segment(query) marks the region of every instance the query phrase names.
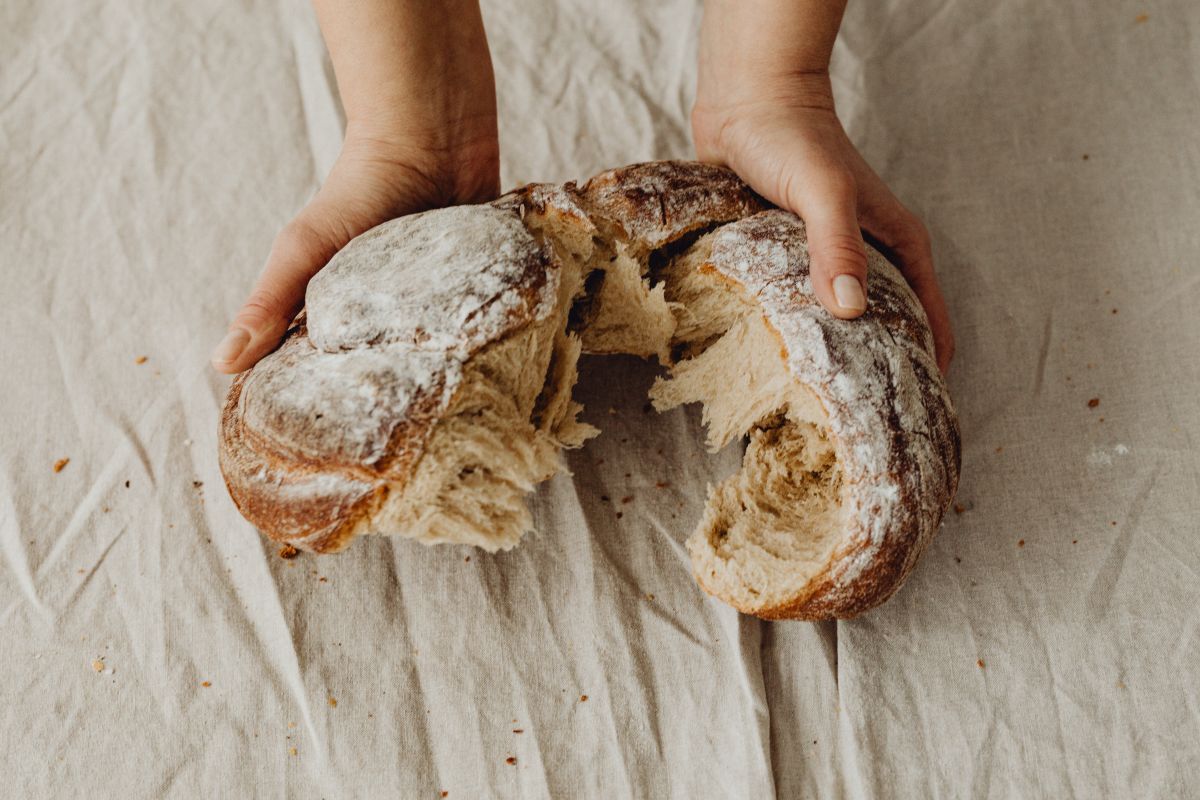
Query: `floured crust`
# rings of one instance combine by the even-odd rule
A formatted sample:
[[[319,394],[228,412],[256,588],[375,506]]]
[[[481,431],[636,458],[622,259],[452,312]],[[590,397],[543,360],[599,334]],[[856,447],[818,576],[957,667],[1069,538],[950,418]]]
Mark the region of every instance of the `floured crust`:
[[[847,528],[822,574],[812,580],[804,592],[775,607],[744,609],[764,618],[820,618],[852,616],[879,604],[900,586],[931,539],[956,490],[960,460],[960,441],[953,407],[934,360],[932,339],[922,308],[898,271],[873,249],[869,249],[870,308],[860,319],[842,321],[824,312],[812,291],[804,223],[790,213],[772,209],[723,227],[712,237],[710,258],[703,266],[742,286],[761,306],[765,319],[778,334],[791,373],[817,397],[826,412],[842,472],[842,503],[849,511]],[[721,594],[701,570],[695,577],[710,592]]]
[[[870,309],[859,320],[839,321],[821,309],[810,287],[803,222],[769,206],[726,169],[690,162],[659,162],[614,169],[581,184],[525,186],[487,205],[446,209],[394,220],[354,240],[309,285],[306,322],[292,330],[279,349],[233,382],[222,416],[219,459],[231,494],[244,516],[269,537],[314,552],[334,552],[371,527],[374,514],[413,479],[431,437],[462,390],[465,370],[477,353],[525,328],[565,317],[563,303],[574,302],[574,283],[561,283],[564,262],[576,269],[596,252],[647,263],[666,247],[681,248],[703,233],[706,256],[699,268],[757,304],[793,377],[814,394],[827,416],[838,463],[847,524],[824,568],[791,597],[765,606],[742,603],[697,566],[694,575],[703,588],[743,611],[762,617],[812,619],[855,616],[884,600],[899,587],[930,540],[957,486],[960,447],[953,408],[933,358],[933,342],[923,312],[903,277],[874,250],[870,250]],[[694,537],[689,543],[695,566],[703,560]],[[677,313],[658,288],[662,313]]]
[[[220,450],[221,466],[232,497],[245,517],[270,537],[315,553],[341,550],[389,492],[402,489],[416,467],[428,438],[460,387],[464,363],[481,348],[551,314],[558,286],[558,261],[521,224],[518,209],[472,206],[437,210],[395,220],[370,230],[342,250],[308,285],[305,324],[290,330],[280,347],[234,381],[223,411]]]

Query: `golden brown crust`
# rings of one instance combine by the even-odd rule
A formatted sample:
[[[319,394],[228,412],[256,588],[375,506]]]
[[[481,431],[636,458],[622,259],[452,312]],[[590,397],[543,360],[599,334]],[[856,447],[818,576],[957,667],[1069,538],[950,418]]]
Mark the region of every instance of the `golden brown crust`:
[[[728,169],[698,162],[660,161],[630,165],[605,172],[590,179],[578,188],[578,195],[600,229],[611,237],[615,236],[635,245],[634,249],[648,251],[657,249],[695,230],[739,219],[769,206]]]
[[[699,585],[744,612],[770,619],[850,618],[881,603],[902,584],[931,538],[956,491],[961,445],[952,406],[933,359],[932,338],[922,311],[901,276],[876,253],[871,254],[870,307],[863,319],[845,322],[824,314],[810,288],[802,222],[769,206],[725,168],[688,162],[655,162],[608,171],[580,185],[529,184],[490,205],[518,216],[554,217],[578,229],[580,239],[618,239],[633,254],[645,255],[715,227],[713,256],[703,268],[740,287],[760,304],[795,377],[811,389],[828,414],[841,470],[850,526],[824,569],[784,602],[750,608],[697,572]],[[244,516],[269,537],[314,552],[335,552],[362,530],[390,493],[403,487],[418,465],[428,436],[453,398],[462,364],[478,349],[537,319],[557,279],[555,258],[545,245],[534,267],[527,251],[502,278],[503,291],[514,292],[493,322],[451,357],[427,357],[420,329],[383,331],[424,355],[400,358],[395,376],[365,363],[313,386],[329,359],[392,346],[352,319],[328,339],[348,342],[348,350],[313,348],[302,324],[291,332],[280,350],[234,381],[222,414],[219,458],[231,494]],[[315,416],[341,384],[344,391],[371,385],[370,402],[360,408],[350,390],[319,419]],[[270,399],[288,391],[315,395],[291,403]],[[272,379],[305,372],[312,373],[307,382]],[[493,308],[485,290],[480,314]]]
[[[851,510],[841,539],[822,570],[791,598],[769,605],[746,607],[728,587],[716,586],[698,569],[696,579],[709,591],[742,610],[765,618],[820,619],[853,617],[880,604],[898,589],[933,536],[956,491],[960,464],[959,434],[955,414],[934,358],[932,339],[923,311],[901,274],[875,251],[869,252],[869,310],[857,320],[837,320],[822,310],[812,291],[804,225],[796,216],[772,209],[721,228],[712,239],[710,260],[700,268],[735,282],[761,305],[765,319],[783,341],[790,372],[812,391],[826,411],[842,475],[842,504]]]
[[[383,490],[381,482],[335,474],[299,459],[289,458],[246,429],[239,405],[247,373],[235,377],[222,412],[218,454],[220,466],[231,496],[242,515],[268,537],[314,552],[333,552],[341,548],[356,520],[378,501]]]

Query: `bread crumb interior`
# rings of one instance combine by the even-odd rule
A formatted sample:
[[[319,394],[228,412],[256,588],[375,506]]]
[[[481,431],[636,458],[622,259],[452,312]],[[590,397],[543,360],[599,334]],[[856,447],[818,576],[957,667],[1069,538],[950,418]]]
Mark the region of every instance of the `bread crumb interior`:
[[[741,287],[706,266],[711,251],[709,237],[702,232],[661,251],[645,254],[612,237],[581,238],[576,224],[529,213],[524,220],[537,237],[553,246],[562,269],[557,307],[552,316],[482,350],[467,363],[465,377],[448,413],[434,428],[416,471],[403,486],[396,486],[374,516],[371,529],[426,541],[470,544],[492,551],[513,547],[533,525],[525,499],[537,484],[563,469],[558,450],[580,446],[598,430],[577,420],[581,407],[572,397],[581,352],[624,353],[656,358],[667,370],[651,389],[650,398],[658,411],[701,402],[710,451],[746,441],[742,470],[710,489],[705,513],[687,544],[699,582],[744,610],[767,609],[795,596],[826,563],[843,523],[840,471],[825,412],[816,397],[790,374],[782,341]]]

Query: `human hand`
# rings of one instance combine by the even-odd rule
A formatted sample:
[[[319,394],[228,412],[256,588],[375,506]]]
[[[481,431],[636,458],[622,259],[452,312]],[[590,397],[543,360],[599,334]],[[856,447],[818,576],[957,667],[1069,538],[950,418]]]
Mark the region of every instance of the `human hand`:
[[[375,0],[346,5],[329,0],[317,0],[317,10],[334,63],[348,120],[342,151],[319,193],[278,234],[258,280],[211,359],[219,372],[236,373],[249,368],[276,347],[303,304],[308,281],[353,237],[383,222],[402,215],[453,204],[483,202],[499,193],[499,158],[494,84],[490,59],[476,0],[415,0],[403,3]]]
[[[276,347],[303,303],[306,285],[334,254],[357,235],[394,217],[456,203],[482,202],[496,197],[499,189],[498,151],[494,136],[451,150],[431,150],[423,147],[391,144],[349,130],[341,153],[321,191],[278,233],[258,281],[211,358],[215,369],[233,374],[247,369]]]
[[[705,29],[718,28],[720,35],[702,36],[700,82],[691,121],[699,159],[729,166],[766,199],[799,215],[806,222],[813,289],[823,306],[836,317],[848,319],[860,316],[867,308],[867,258],[862,232],[866,233],[907,279],[925,310],[934,337],[938,367],[945,373],[954,352],[954,339],[946,306],[935,276],[929,234],[920,220],[895,197],[853,146],[836,115],[827,70],[819,66],[811,70],[780,69],[751,48],[737,45],[737,33],[729,28],[744,23],[711,19],[709,15],[722,12],[722,2],[706,10]],[[807,59],[826,64],[841,15],[840,8],[831,23],[826,19],[824,53],[787,55],[793,64]],[[820,38],[822,25],[806,24],[803,29]]]

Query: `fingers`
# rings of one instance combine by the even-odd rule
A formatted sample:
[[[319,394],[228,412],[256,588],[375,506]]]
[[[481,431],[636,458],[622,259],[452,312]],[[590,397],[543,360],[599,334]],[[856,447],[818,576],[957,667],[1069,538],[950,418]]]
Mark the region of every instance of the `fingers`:
[[[810,274],[814,292],[821,303],[835,318],[850,319],[865,313],[867,305],[867,256],[857,217],[857,192],[853,178],[836,171],[829,171],[807,184],[802,197],[787,193],[789,204],[805,221],[810,259]]]
[[[824,307],[837,318],[848,319],[860,316],[867,307],[867,257],[859,220],[860,204],[863,218],[862,226],[903,274],[917,296],[927,316],[934,339],[936,361],[944,375],[954,355],[955,344],[948,311],[934,270],[930,237],[924,225],[884,187],[867,181],[866,202],[860,203],[858,187],[850,174],[831,169],[809,179],[802,194],[787,192],[788,205],[806,221],[810,260],[810,273],[814,292]]]
[[[278,345],[292,320],[303,304],[305,289],[310,278],[326,264],[348,238],[317,205],[311,204],[276,237],[265,266],[247,300],[236,315],[225,337],[214,350],[211,359],[214,368],[223,373],[236,373],[247,369]]]
[[[934,339],[936,361],[943,374],[947,371],[955,351],[955,343],[947,307],[935,275],[930,238],[927,230],[920,220],[897,201],[888,204],[886,212],[868,212],[864,222],[869,235],[878,241],[879,249],[899,268],[924,308]]]

